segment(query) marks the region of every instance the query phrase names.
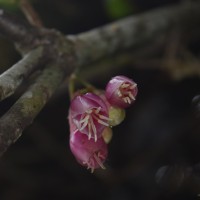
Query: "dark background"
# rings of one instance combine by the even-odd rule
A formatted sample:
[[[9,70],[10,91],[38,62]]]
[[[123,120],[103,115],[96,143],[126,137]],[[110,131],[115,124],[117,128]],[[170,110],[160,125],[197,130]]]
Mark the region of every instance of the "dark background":
[[[107,170],[97,170],[92,174],[76,162],[70,151],[68,142],[69,134],[67,119],[69,103],[68,91],[63,91],[64,86],[55,94],[35,120],[32,125],[25,130],[22,137],[13,145],[9,149],[0,160],[0,200],[29,200],[36,199],[40,200],[65,199],[125,200],[176,199],[199,199],[200,187],[200,134],[198,110],[199,106],[193,98],[200,93],[200,81],[198,75],[186,76],[179,79],[173,78],[167,71],[159,70],[158,65],[165,66],[165,43],[161,52],[157,53],[154,58],[163,61],[155,66],[148,59],[139,64],[131,63],[121,67],[107,69],[106,74],[90,76],[87,80],[103,90],[111,77],[119,74],[126,75],[137,82],[139,91],[137,99],[133,106],[128,109],[125,121],[118,126],[113,128],[114,136],[109,146],[109,156],[106,164]],[[38,12],[46,27],[57,29],[66,34],[73,34],[88,30],[108,23],[131,14],[141,13],[146,11],[182,1],[154,0],[155,1],[141,0],[130,1],[104,0],[34,0],[33,5]],[[14,49],[14,45],[4,38],[0,38],[0,68],[1,72],[16,62],[20,57]],[[185,47],[199,64],[199,51],[200,41],[198,37],[186,43]],[[17,93],[0,104],[1,116],[14,102],[18,97]],[[1,6],[24,18],[17,6],[4,2]],[[177,54],[174,59],[183,55]],[[120,8],[116,9],[118,3]],[[188,58],[187,63],[189,69]]]

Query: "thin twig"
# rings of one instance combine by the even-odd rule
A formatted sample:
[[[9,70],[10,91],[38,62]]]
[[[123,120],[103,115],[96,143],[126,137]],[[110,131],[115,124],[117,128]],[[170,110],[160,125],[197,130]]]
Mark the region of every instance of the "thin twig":
[[[28,0],[20,0],[20,6],[27,19],[31,25],[39,28],[43,27],[42,21],[40,19],[38,15]]]
[[[25,45],[29,44],[29,45],[33,46],[34,42],[37,37],[38,34],[37,33],[38,31],[34,28],[18,19],[17,17],[4,11],[5,10],[0,9],[0,34],[4,35],[5,36],[11,40],[15,42],[20,42],[20,43]]]

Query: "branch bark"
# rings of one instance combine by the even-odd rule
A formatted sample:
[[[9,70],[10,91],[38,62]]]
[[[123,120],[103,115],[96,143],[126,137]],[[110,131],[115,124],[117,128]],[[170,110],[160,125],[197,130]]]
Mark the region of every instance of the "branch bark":
[[[0,76],[0,101],[4,99],[13,94],[18,87],[30,74],[30,73],[38,67],[42,60],[44,60],[44,47],[42,46],[39,47],[31,51],[24,56],[22,60],[21,60],[6,71],[2,74]]]
[[[22,132],[27,126],[31,124],[34,119],[48,101],[57,88],[61,83],[65,76],[63,69],[57,66],[57,63],[53,63],[47,67],[40,76],[36,79],[34,84],[26,91],[10,109],[0,120],[0,156],[6,151],[9,146],[13,143],[21,136]]]
[[[36,39],[37,35],[37,30],[26,23],[18,20],[16,17],[8,13],[2,9],[0,9],[0,34],[1,34],[5,36],[11,40],[15,42],[19,42],[24,44],[32,44],[35,39]]]
[[[174,27],[181,29],[184,26],[195,24],[194,26],[199,26],[195,23],[195,19],[200,17],[198,10],[200,9],[200,4],[193,4],[189,6],[184,4],[182,5],[161,8],[142,14],[136,16],[132,16],[104,26],[99,28],[94,29],[74,36],[68,36],[67,39],[73,40],[76,56],[76,58],[81,66],[92,62],[102,58],[102,57],[109,56],[112,54],[129,48],[136,49],[146,44],[160,36],[166,36],[169,32]]]

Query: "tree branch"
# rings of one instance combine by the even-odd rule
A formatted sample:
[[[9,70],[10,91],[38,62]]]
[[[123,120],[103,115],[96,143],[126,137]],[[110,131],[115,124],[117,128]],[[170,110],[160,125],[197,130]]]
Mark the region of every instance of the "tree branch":
[[[14,16],[8,13],[1,9],[0,10],[0,34],[4,35],[5,36],[11,40],[15,42],[19,42],[25,44],[32,44],[33,42],[36,38],[36,29],[35,29],[27,24],[20,21]]]
[[[2,74],[0,76],[0,101],[4,99],[13,94],[18,87],[30,74],[34,70],[40,65],[43,59],[44,61],[44,47],[42,46],[31,51],[24,56],[22,60],[21,60],[6,71]]]
[[[105,57],[122,50],[129,48],[137,48],[145,45],[159,36],[168,34],[172,27],[179,27],[194,23],[196,17],[200,17],[199,11],[200,7],[200,4],[193,4],[189,6],[182,5],[167,7],[160,9],[161,8],[146,13],[135,16],[129,17],[99,28],[94,29],[84,33],[79,34],[75,36],[68,36],[67,38],[74,42],[76,56],[78,61],[80,65],[84,65]],[[193,16],[195,12],[198,16]]]
[[[28,89],[10,109],[0,120],[0,156],[6,151],[8,147],[18,139],[21,135],[23,130],[29,125],[30,125],[36,116],[38,114],[55,91],[56,89],[61,83],[65,76],[63,70],[54,63],[47,67],[40,76],[36,79],[34,84]]]

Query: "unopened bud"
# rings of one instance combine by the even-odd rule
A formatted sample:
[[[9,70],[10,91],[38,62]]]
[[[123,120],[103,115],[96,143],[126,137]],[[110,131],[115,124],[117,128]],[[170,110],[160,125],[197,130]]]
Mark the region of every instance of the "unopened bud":
[[[134,102],[137,95],[138,90],[137,85],[133,80],[128,78],[129,77],[121,76],[115,76],[109,81],[106,87],[106,90],[105,95],[108,101],[111,105],[116,106],[122,108],[126,108],[128,107]]]
[[[107,144],[111,141],[113,134],[113,132],[111,128],[110,127],[106,127],[102,133],[102,136],[106,144]]]
[[[124,120],[125,116],[125,110],[117,107],[110,106],[109,111],[109,120],[110,118],[109,124],[110,126],[114,126],[118,125]]]

